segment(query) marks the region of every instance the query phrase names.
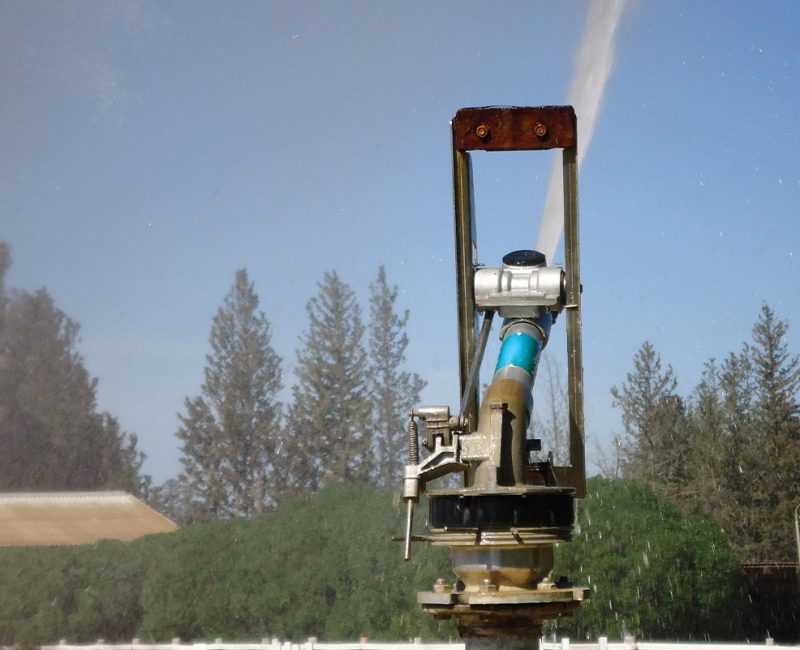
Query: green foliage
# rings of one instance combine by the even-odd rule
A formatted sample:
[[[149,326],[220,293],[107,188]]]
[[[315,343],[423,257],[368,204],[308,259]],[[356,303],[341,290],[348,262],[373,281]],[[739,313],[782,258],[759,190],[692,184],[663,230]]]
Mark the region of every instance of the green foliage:
[[[452,625],[434,623],[415,603],[415,591],[430,587],[438,576],[450,576],[448,552],[419,544],[412,563],[403,563],[400,545],[389,539],[402,528],[402,509],[391,491],[350,484],[335,484],[307,497],[300,497],[261,517],[197,524],[170,534],[147,537],[132,543],[106,542],[89,547],[0,549],[0,644],[53,642],[61,638],[73,641],[148,639],[154,640],[215,638],[250,639],[272,636],[301,640],[311,635],[330,640],[346,640],[366,635],[379,641],[417,637],[440,638],[456,635]]]
[[[312,491],[336,481],[366,481],[369,477],[368,453],[369,449],[368,426],[369,404],[366,385],[367,375],[367,359],[363,342],[364,328],[360,308],[353,290],[334,271],[325,273],[317,295],[309,300],[306,306],[308,326],[301,339],[301,347],[297,350],[296,383],[292,388],[293,400],[289,410],[283,451],[286,492],[290,494]]]
[[[153,561],[152,540],[143,540],[135,545],[118,542],[102,542],[90,547],[3,549],[0,555],[0,643],[22,642],[33,645],[62,638],[75,641],[86,641],[103,638],[109,641],[131,640],[142,620],[141,591],[144,579],[143,567]]]
[[[786,343],[787,323],[778,319],[769,305],[763,305],[759,319],[753,327],[753,344],[748,350],[754,373],[756,385],[754,416],[755,426],[755,441],[761,452],[759,469],[763,472],[763,492],[766,497],[763,512],[765,516],[760,543],[750,550],[756,557],[793,557],[795,549],[792,543],[792,523],[794,507],[800,502],[800,393],[800,357],[790,354]]]
[[[373,479],[377,484],[387,486],[396,484],[402,475],[407,456],[407,444],[404,432],[407,414],[418,402],[420,393],[426,383],[419,375],[403,370],[408,339],[405,330],[409,315],[407,309],[401,317],[396,311],[398,287],[389,285],[384,267],[380,266],[376,280],[370,286],[370,302],[368,390],[372,406],[371,428]]]
[[[3,276],[10,263],[9,246],[0,243],[0,450],[0,490],[124,489],[139,495],[141,487],[139,473],[144,456],[137,449],[136,436],[122,432],[116,419],[107,413],[98,412],[95,398],[97,381],[90,376],[77,349],[79,326],[58,308],[45,288],[32,293],[16,290],[7,296]]]
[[[579,532],[573,542],[558,549],[554,575],[567,575],[575,584],[590,587],[590,597],[574,619],[564,619],[559,624],[562,632],[573,638],[596,638],[599,634],[619,639],[627,632],[639,638],[728,639],[741,637],[740,618],[743,596],[738,580],[738,563],[722,533],[712,524],[694,517],[689,517],[647,487],[633,482],[594,478],[589,480],[587,497],[579,503]]]
[[[623,424],[627,435],[623,448],[622,468],[625,476],[664,490],[683,484],[686,449],[684,440],[686,433],[684,404],[676,392],[677,382],[671,367],[662,368],[661,358],[650,342],[645,342],[633,358],[634,371],[628,374],[621,388],[612,387],[611,392],[614,399],[614,406],[621,408]]]
[[[790,355],[786,341],[787,323],[778,319],[768,305],[764,305],[753,329],[752,343],[744,345],[739,353],[731,353],[719,364],[712,359],[706,365],[702,378],[690,399],[685,400],[675,393],[677,383],[669,366],[663,370],[660,357],[648,342],[634,356],[634,369],[620,389],[612,388],[616,406],[621,407],[625,432],[621,447],[623,476],[644,482],[687,512],[708,517],[723,529],[742,561],[794,559],[792,522],[793,509],[800,499],[800,357]]]
[[[455,637],[454,625],[432,621],[415,602],[415,592],[430,587],[437,577],[452,578],[448,550],[415,544],[411,563],[402,561],[400,545],[389,540],[402,529],[403,507],[392,491],[351,484],[333,484],[308,497],[299,497],[260,517],[196,524],[172,534],[153,536],[130,543],[106,542],[87,547],[0,550],[0,644],[52,642],[62,638],[72,641],[147,639],[256,639],[268,636],[301,640],[313,635],[326,640],[350,640],[364,635],[376,640]],[[576,584],[590,586],[591,596],[575,619],[562,619],[560,626],[574,638],[604,634],[618,638],[626,631],[645,638],[732,638],[739,635],[738,566],[718,528],[686,515],[648,489],[632,482],[591,479],[587,498],[580,503],[580,531],[574,542],[558,549],[555,576],[568,575]],[[418,509],[417,529],[424,527],[425,504]]]
[[[281,388],[280,359],[271,346],[271,327],[263,312],[258,311],[259,300],[245,270],[237,271],[233,287],[214,317],[210,337],[211,352],[208,356],[201,395],[185,399],[186,414],[180,416],[182,425],[177,434],[182,443],[183,480],[196,496],[196,508],[199,515],[213,517],[247,515],[261,512],[275,502],[274,466],[281,416],[281,406],[276,397]]]

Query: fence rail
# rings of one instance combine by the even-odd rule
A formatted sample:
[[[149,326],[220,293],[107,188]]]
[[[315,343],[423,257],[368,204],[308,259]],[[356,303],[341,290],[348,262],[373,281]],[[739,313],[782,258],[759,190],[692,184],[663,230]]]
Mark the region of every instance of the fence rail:
[[[147,644],[135,639],[128,643],[105,643],[103,638],[92,644],[70,644],[62,641],[55,645],[42,645],[39,650],[465,650],[464,642],[444,643],[424,643],[419,639],[404,643],[377,643],[364,638],[356,642],[334,643],[320,642],[313,637],[304,642],[298,643],[276,639],[262,639],[260,643],[230,643],[218,638],[211,642],[182,643],[180,639],[174,639],[169,643]],[[567,637],[555,642],[541,640],[541,650],[757,650],[761,649],[770,650],[777,647],[800,650],[800,645],[777,645],[769,638],[763,643],[737,643],[653,642],[630,639],[620,642],[609,642],[606,637],[600,637],[595,643],[571,643]],[[0,650],[17,650],[12,647],[0,646]]]

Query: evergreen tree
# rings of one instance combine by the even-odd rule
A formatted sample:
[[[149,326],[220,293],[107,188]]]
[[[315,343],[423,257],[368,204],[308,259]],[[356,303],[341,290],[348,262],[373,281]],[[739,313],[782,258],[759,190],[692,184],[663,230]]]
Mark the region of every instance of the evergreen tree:
[[[753,559],[761,542],[766,493],[764,484],[763,455],[760,449],[754,421],[754,409],[756,390],[749,346],[745,345],[739,353],[730,353],[721,366],[719,376],[721,422],[722,428],[715,437],[718,443],[714,453],[719,462],[720,492],[711,509],[713,517],[729,536],[733,546],[743,559]],[[698,482],[702,490],[707,489],[707,478],[698,474]]]
[[[59,309],[45,288],[31,294],[21,290],[6,294],[4,274],[10,263],[9,247],[3,243],[0,248],[0,422],[0,490],[123,489],[139,495],[142,487],[139,474],[144,456],[137,450],[137,437],[122,432],[116,419],[107,413],[98,412],[96,401],[97,380],[90,376],[77,349],[79,326]]]
[[[800,450],[797,395],[800,384],[800,364],[797,358],[790,356],[785,341],[787,324],[776,319],[772,310],[764,304],[759,320],[753,328],[753,344],[745,345],[739,353],[731,353],[719,368],[710,362],[696,393],[696,405],[694,409],[692,451],[695,501],[692,509],[711,518],[723,528],[740,557],[746,560],[771,560],[793,557],[791,521],[793,508],[800,499]]]
[[[627,379],[620,389],[615,386],[611,390],[615,405],[621,408],[626,437],[623,447],[623,473],[625,477],[639,480],[661,491],[671,489],[675,479],[683,475],[686,459],[686,416],[683,402],[676,393],[677,381],[670,366],[663,370],[660,356],[649,342],[645,342],[634,357],[634,373],[627,373]]]
[[[749,349],[755,388],[753,414],[755,439],[759,448],[756,467],[762,480],[764,503],[761,540],[753,551],[759,559],[788,559],[794,556],[792,529],[793,509],[800,500],[800,404],[798,398],[800,387],[800,357],[790,355],[785,338],[788,326],[785,321],[778,320],[770,307],[764,303],[759,319],[753,329],[753,345]]]
[[[800,358],[790,355],[785,338],[788,324],[776,318],[771,308],[765,304],[753,329],[753,341],[737,353],[730,353],[721,364],[709,360],[689,409],[675,392],[676,384],[671,369],[661,370],[661,361],[648,343],[642,347],[635,358],[635,373],[629,374],[622,390],[612,389],[616,405],[621,406],[627,435],[623,474],[644,481],[687,511],[710,518],[723,529],[741,560],[778,560],[794,557],[792,522],[793,509],[800,500]]]
[[[297,352],[296,383],[292,388],[293,402],[289,410],[282,454],[283,483],[286,495],[296,490],[313,491],[340,480],[363,481],[369,479],[367,421],[370,405],[366,393],[367,361],[363,343],[364,327],[359,306],[351,288],[341,280],[335,271],[325,272],[317,295],[309,300],[306,306],[309,324]]]
[[[701,380],[694,392],[690,420],[692,451],[690,473],[694,479],[691,486],[692,492],[692,504],[690,509],[693,513],[713,520],[722,526],[722,521],[727,519],[727,515],[720,512],[721,500],[727,500],[727,489],[729,478],[725,459],[728,447],[728,439],[725,434],[726,418],[722,397],[722,390],[719,377],[720,371],[715,359],[711,359],[705,365]]]
[[[374,463],[372,474],[375,481],[382,486],[396,485],[401,479],[406,461],[407,444],[404,432],[408,413],[418,402],[420,393],[426,382],[417,374],[403,370],[408,339],[405,330],[409,315],[407,309],[401,316],[396,311],[398,288],[388,284],[384,266],[380,266],[376,280],[370,286],[370,308],[368,389],[373,411],[371,420],[373,433],[371,444]]]
[[[161,485],[153,489],[149,503],[154,508],[177,524],[183,526],[203,519],[203,514],[196,501],[192,488],[183,476],[167,480]]]
[[[249,515],[260,512],[272,505],[275,497],[274,470],[275,456],[281,421],[281,406],[276,397],[282,386],[280,359],[271,346],[271,326],[264,313],[258,311],[259,300],[245,270],[236,272],[234,285],[213,319],[210,337],[211,352],[206,358],[205,378],[200,395],[185,400],[186,413],[179,416],[182,424],[176,435],[182,442],[183,478],[193,489],[199,513],[214,517]]]

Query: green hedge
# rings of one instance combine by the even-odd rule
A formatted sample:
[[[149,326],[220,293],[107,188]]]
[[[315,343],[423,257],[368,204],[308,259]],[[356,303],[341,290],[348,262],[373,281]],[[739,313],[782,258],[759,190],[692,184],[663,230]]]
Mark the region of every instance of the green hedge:
[[[740,575],[739,564],[722,532],[714,524],[685,514],[644,486],[630,481],[613,481],[596,478],[589,480],[587,497],[579,502],[579,526],[575,541],[558,550],[555,573],[568,575],[573,583],[590,587],[590,599],[582,606],[578,615],[565,626],[572,639],[596,638],[599,634],[621,639],[625,633],[647,639],[734,639],[743,637],[742,619],[747,597]]]
[[[416,543],[410,563],[402,562],[401,545],[389,541],[402,527],[403,509],[392,491],[340,483],[253,520],[213,521],[130,543],[103,542],[90,546],[0,550],[0,644],[53,642],[63,638],[73,642],[108,641],[224,638],[231,641],[273,636],[300,641],[312,635],[328,640],[353,640],[365,635],[374,640],[402,640],[418,636],[444,639],[456,635],[453,624],[433,622],[415,603],[415,591],[429,588],[437,577],[451,579],[449,551]],[[736,601],[735,564],[719,531],[705,522],[685,517],[645,489],[631,483],[591,480],[589,497],[580,505],[581,531],[575,542],[558,549],[558,571],[592,588],[592,597],[577,619],[560,623],[572,637],[600,633],[618,636],[624,630],[651,637],[730,636],[731,608]],[[425,511],[418,507],[417,530],[423,530]]]
[[[415,544],[414,562],[403,562],[401,545],[389,540],[401,527],[401,509],[392,491],[340,483],[259,518],[201,523],[170,534],[151,536],[131,543],[103,542],[90,546],[16,549],[0,549],[0,644],[52,642],[62,638],[78,643],[102,638],[110,642],[140,637],[144,640],[193,639],[223,637],[229,641],[273,636],[300,640],[312,635],[327,639],[353,639],[366,634],[372,639],[439,638],[455,635],[454,627],[433,622],[415,604],[415,590],[430,587],[437,577],[450,574],[448,551]],[[416,526],[424,527],[422,508]]]

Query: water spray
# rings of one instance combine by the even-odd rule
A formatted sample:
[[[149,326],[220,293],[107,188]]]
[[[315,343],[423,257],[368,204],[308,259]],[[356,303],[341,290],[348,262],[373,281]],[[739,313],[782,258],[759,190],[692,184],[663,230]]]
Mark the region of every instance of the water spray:
[[[610,75],[614,60],[616,34],[627,0],[593,0],[576,63],[576,69],[567,103],[575,107],[582,120],[581,147],[577,157],[579,170],[590,145],[600,112],[607,81]],[[537,249],[542,252],[551,260],[554,256],[561,234],[562,195],[560,190],[563,184],[561,165],[554,164],[542,217]]]
[[[571,584],[567,578],[551,579],[554,545],[570,541],[575,523],[575,499],[585,495],[585,479],[577,185],[577,137],[575,113],[571,106],[549,107],[497,107],[460,109],[452,122],[459,356],[461,398],[458,413],[452,415],[448,406],[428,406],[412,409],[408,422],[409,464],[405,467],[403,497],[407,505],[404,555],[409,560],[412,540],[451,548],[455,584],[439,578],[431,590],[416,595],[424,610],[439,619],[454,618],[469,650],[538,650],[542,621],[574,613],[589,591]],[[532,249],[509,252],[496,269],[479,267],[473,210],[470,151],[550,150],[562,149],[565,251],[565,268],[549,267],[545,255]],[[570,454],[567,466],[554,466],[551,455],[546,462],[534,459],[542,441],[527,437],[532,414],[532,392],[538,363],[556,319],[563,311],[566,322],[568,375]],[[482,401],[478,400],[478,372],[496,313],[504,320],[500,332],[502,343],[493,377]],[[413,506],[427,492],[429,534],[412,535]],[[462,475],[460,487],[426,489],[429,482],[453,472]],[[425,459],[420,458],[418,422],[425,422]]]

